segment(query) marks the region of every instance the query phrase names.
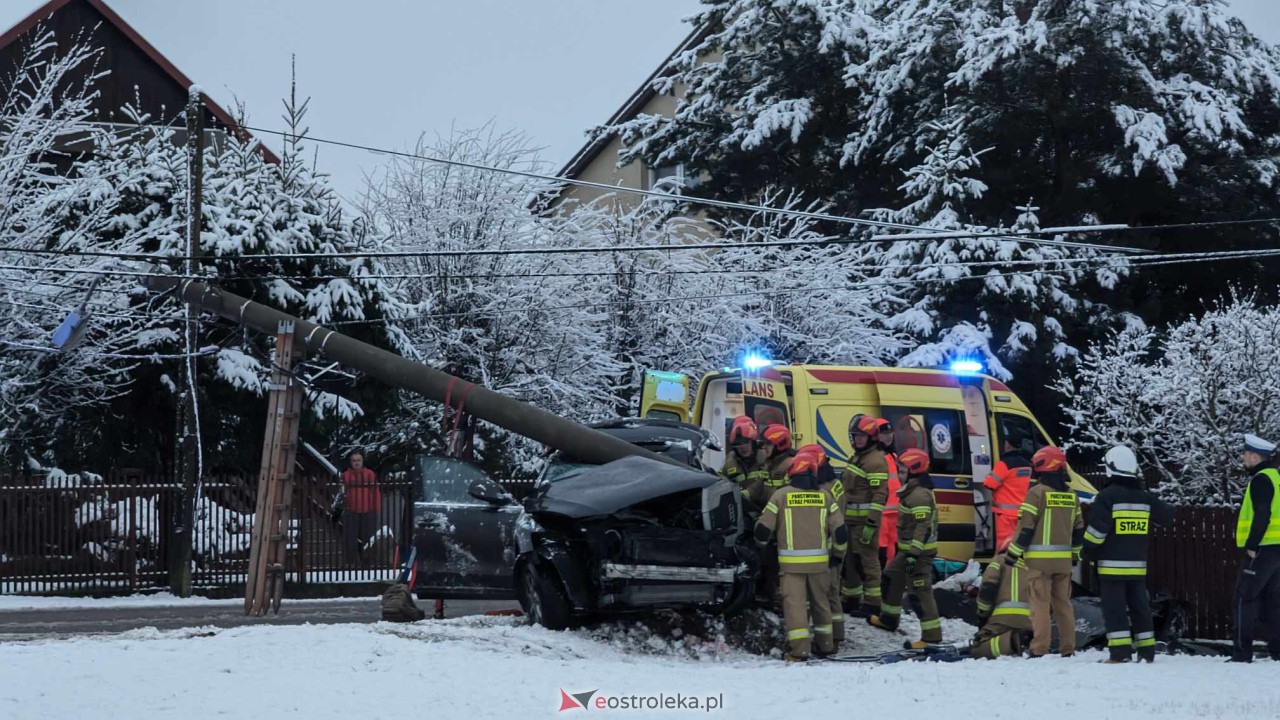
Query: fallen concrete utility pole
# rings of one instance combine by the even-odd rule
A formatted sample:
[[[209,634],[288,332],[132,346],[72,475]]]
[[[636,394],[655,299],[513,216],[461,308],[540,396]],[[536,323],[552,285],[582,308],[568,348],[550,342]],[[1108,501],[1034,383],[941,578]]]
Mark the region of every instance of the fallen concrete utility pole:
[[[155,276],[147,279],[148,288],[159,291],[174,289],[180,298],[200,311],[214,314],[273,336],[282,323],[294,323],[297,339],[304,343],[306,354],[325,357],[396,387],[406,389],[438,402],[464,405],[466,411],[478,418],[566,453],[583,462],[601,464],[633,455],[679,465],[676,461],[593,429],[393,353],[201,282],[171,277]]]

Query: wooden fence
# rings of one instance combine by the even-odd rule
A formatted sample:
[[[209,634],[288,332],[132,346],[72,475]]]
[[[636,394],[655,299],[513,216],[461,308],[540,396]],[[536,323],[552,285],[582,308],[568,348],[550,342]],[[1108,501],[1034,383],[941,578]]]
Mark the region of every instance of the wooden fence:
[[[1208,639],[1225,639],[1231,637],[1233,625],[1233,593],[1242,553],[1235,545],[1236,509],[1184,506],[1176,509],[1174,526],[1157,529],[1153,535],[1149,561],[1149,587],[1153,593],[1164,593],[1173,599],[1185,604],[1189,611],[1189,632],[1192,637]]]

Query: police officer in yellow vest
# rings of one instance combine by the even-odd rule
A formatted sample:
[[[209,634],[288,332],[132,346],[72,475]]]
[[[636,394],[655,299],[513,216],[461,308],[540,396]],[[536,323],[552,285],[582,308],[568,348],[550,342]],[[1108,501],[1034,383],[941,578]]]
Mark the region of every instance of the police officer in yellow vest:
[[[1237,546],[1245,550],[1245,556],[1235,591],[1236,633],[1232,662],[1252,662],[1254,624],[1263,619],[1268,629],[1268,650],[1272,660],[1280,660],[1280,472],[1277,468],[1276,444],[1251,434],[1246,434],[1242,460],[1245,468],[1253,474],[1245,492],[1238,517],[1236,537]]]

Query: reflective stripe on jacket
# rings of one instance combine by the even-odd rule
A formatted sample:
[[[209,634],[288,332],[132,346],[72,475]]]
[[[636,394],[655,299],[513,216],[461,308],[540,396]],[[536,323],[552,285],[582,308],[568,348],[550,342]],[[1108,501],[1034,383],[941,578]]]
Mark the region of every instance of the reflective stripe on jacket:
[[[1024,561],[1020,561],[1011,567],[1004,565],[1004,555],[1002,554],[993,559],[984,572],[978,597],[979,616],[988,615],[990,620],[1015,629],[1026,629],[1030,627],[1029,580]]]
[[[782,572],[807,573],[828,572],[828,563],[831,556],[843,557],[845,545],[832,542],[836,529],[844,525],[839,513],[839,506],[827,491],[820,489],[805,490],[786,485],[772,495],[757,524],[777,536],[779,564]]]
[[[1098,575],[1102,578],[1122,579],[1146,576],[1150,533],[1155,525],[1168,525],[1172,523],[1173,511],[1172,507],[1141,487],[1137,478],[1115,480],[1097,495],[1091,508],[1089,522],[1084,538],[1086,555],[1097,560]]]
[[[898,550],[914,557],[934,557],[937,552],[937,519],[936,506],[928,475],[921,478],[911,478],[900,492],[900,500],[898,516]]]
[[[1007,549],[1013,556],[1024,558],[1028,568],[1047,573],[1069,573],[1073,565],[1073,559],[1078,556],[1083,538],[1083,522],[1077,496],[1062,483],[1061,488],[1056,484],[1038,484],[1030,489],[1020,511],[1017,536]]]
[[[984,486],[992,491],[993,510],[998,514],[1009,515],[1017,515],[1030,487],[1032,475],[1031,465],[1020,454],[1010,453],[1000,460],[983,482]]]
[[[883,450],[873,442],[867,449],[857,452],[855,456],[846,466],[842,479],[846,495],[846,519],[849,524],[878,526],[887,500],[889,474],[888,465]]]

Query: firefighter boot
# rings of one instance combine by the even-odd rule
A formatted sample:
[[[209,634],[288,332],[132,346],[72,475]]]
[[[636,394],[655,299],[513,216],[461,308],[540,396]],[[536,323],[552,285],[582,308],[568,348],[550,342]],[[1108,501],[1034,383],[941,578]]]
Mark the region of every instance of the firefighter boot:
[[[1140,662],[1154,663],[1155,658],[1155,646],[1149,646],[1147,647],[1141,647],[1136,650],[1137,657]]]
[[[871,615],[867,619],[868,624],[877,628],[892,632],[897,630],[901,618],[897,615],[880,613]]]

